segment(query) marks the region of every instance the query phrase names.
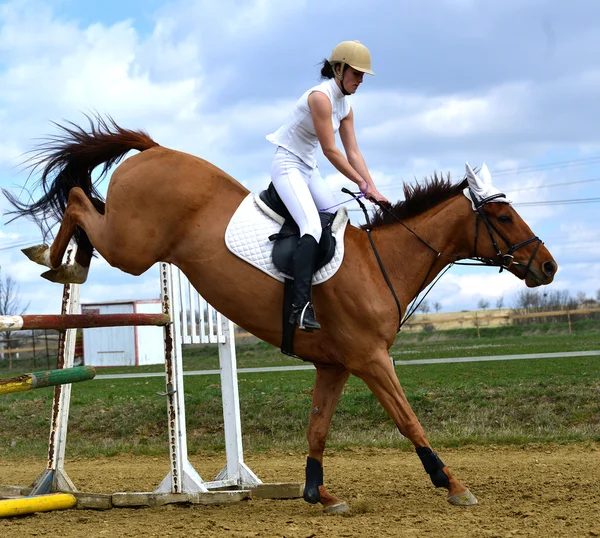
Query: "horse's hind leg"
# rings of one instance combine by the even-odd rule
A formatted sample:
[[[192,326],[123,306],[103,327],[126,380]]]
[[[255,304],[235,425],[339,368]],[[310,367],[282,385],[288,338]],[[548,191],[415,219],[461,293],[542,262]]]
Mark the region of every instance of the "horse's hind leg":
[[[351,371],[356,375],[362,378],[394,421],[402,435],[409,439],[413,444],[421,461],[433,484],[437,487],[445,487],[448,491],[447,501],[453,504],[462,506],[476,504],[477,500],[461,482],[455,478],[433,450],[427,439],[425,432],[413,411],[401,387],[387,352],[383,353],[369,361],[364,361],[359,371]]]
[[[309,455],[307,459],[304,499],[311,504],[319,502],[324,506],[324,511],[330,513],[340,513],[348,511],[348,507],[345,502],[330,494],[323,485],[323,454],[327,435],[334,410],[338,402],[342,390],[351,373],[344,368],[323,366],[317,365],[317,372],[313,394],[312,408],[307,433],[307,438],[309,445]]]
[[[103,203],[95,199],[93,205],[80,188],[76,187],[70,191],[67,205],[56,237],[51,247],[39,245],[22,250],[32,261],[51,268],[41,276],[53,282],[62,283],[84,283],[87,277],[93,251],[93,247],[85,231],[81,227],[79,230],[78,245],[74,263],[66,265],[62,263],[63,258],[70,241],[76,230],[82,223],[84,216],[94,213],[101,218],[94,206],[95,205],[102,209]]]

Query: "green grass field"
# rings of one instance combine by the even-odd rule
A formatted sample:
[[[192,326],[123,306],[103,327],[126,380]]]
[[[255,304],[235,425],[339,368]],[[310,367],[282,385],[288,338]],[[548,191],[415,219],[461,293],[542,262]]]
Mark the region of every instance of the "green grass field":
[[[501,361],[473,363],[397,366],[397,372],[408,398],[435,446],[457,446],[476,444],[562,443],[600,441],[600,357],[592,357]],[[114,454],[124,452],[139,454],[165,454],[167,450],[166,421],[166,400],[155,393],[165,390],[163,378],[139,378],[120,380],[95,380],[74,385],[68,436],[68,457]],[[304,449],[314,371],[240,374],[239,383],[245,451],[259,451],[269,449]],[[394,359],[407,360],[425,358],[519,354],[600,349],[600,334],[595,326],[579,328],[571,335],[539,330],[520,328],[518,334],[510,334],[502,328],[478,338],[466,330],[443,333],[402,334],[391,352]],[[328,443],[329,448],[368,446],[409,448],[410,444],[399,436],[394,426],[361,380],[351,377],[335,413]],[[0,397],[0,456],[44,455],[47,445],[53,388],[29,391]],[[224,450],[219,376],[185,376],[186,411],[188,422],[188,445],[190,452],[205,450]],[[296,364],[265,343],[238,347],[238,367]],[[216,368],[218,363],[216,347],[186,349],[184,362],[187,370]],[[111,368],[99,372],[140,371],[144,369]]]

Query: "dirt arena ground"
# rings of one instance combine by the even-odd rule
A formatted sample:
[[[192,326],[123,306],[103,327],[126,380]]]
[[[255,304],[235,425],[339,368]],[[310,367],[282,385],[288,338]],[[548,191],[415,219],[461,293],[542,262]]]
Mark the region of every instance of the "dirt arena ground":
[[[450,506],[444,501],[444,492],[432,487],[415,454],[390,450],[369,449],[327,453],[324,478],[331,491],[349,502],[353,511],[347,516],[324,516],[320,508],[298,500],[251,500],[231,505],[213,506],[166,506],[157,508],[115,509],[108,511],[72,510],[0,519],[1,538],[40,536],[73,538],[114,537],[287,537],[291,538],[420,536],[437,537],[581,537],[600,536],[600,445],[572,446],[541,446],[520,448],[482,447],[441,451],[440,456],[480,500],[477,506],[462,508]],[[152,491],[166,473],[169,464],[164,458],[125,456],[104,459],[69,461],[67,472],[81,491],[103,493],[122,491]],[[247,456],[246,461],[265,483],[303,481],[304,455],[299,453],[269,453]],[[26,485],[31,483],[43,466],[43,462],[28,460],[10,461],[0,461],[0,483],[6,485]],[[212,479],[224,464],[222,457],[196,455],[190,459],[205,480]]]

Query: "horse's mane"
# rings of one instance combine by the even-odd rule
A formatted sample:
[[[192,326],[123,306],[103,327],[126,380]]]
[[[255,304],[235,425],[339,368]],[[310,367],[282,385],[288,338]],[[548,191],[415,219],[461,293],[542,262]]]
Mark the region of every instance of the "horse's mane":
[[[371,222],[372,228],[375,228],[396,223],[397,219],[402,220],[416,216],[461,193],[463,189],[467,187],[467,181],[465,177],[460,183],[454,184],[451,183],[450,172],[445,178],[442,174],[438,175],[436,172],[421,184],[417,183],[413,185],[407,184],[403,185],[404,197],[405,199],[392,205],[389,212],[377,209],[371,217]],[[362,228],[367,227],[364,224]]]

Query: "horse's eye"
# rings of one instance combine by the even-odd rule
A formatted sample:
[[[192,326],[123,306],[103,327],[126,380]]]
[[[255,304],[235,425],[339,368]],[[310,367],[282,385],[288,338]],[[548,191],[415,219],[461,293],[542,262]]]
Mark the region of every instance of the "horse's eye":
[[[513,222],[511,217],[507,215],[500,215],[498,218],[499,222],[507,224]]]

